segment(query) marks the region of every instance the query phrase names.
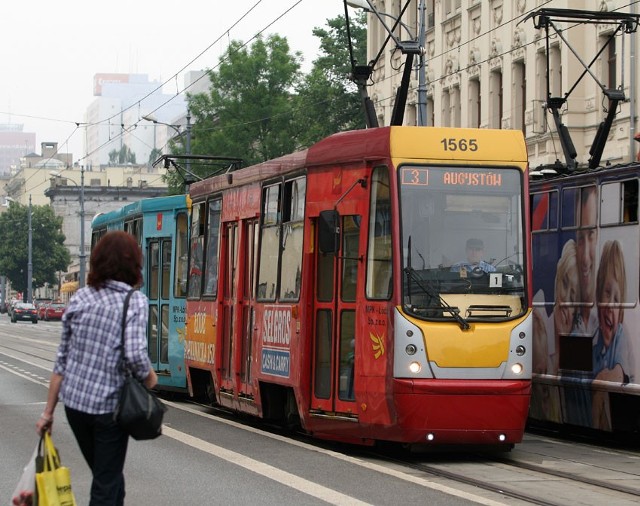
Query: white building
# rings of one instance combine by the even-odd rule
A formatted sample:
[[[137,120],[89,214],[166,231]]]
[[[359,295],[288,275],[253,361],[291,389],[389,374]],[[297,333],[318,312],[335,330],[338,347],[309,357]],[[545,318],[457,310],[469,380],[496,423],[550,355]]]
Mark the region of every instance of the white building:
[[[545,105],[547,98],[547,46],[544,28],[536,29],[532,19],[523,21],[528,14],[539,9],[575,9],[636,14],[638,9],[636,3],[619,0],[411,0],[396,34],[400,40],[420,40],[420,6],[425,6],[425,47],[426,118],[419,122],[418,88],[420,74],[419,63],[412,75],[404,124],[421,124],[441,126],[521,129],[525,134],[532,167],[565,160],[553,119]],[[599,125],[606,116],[609,104],[600,86],[588,73],[576,84],[584,68],[569,47],[570,45],[587,65],[604,46],[615,25],[559,22],[563,39],[551,30],[549,48],[549,77],[552,97],[563,97],[570,91],[561,109],[561,121],[567,127],[576,149],[578,165],[585,166],[590,157],[589,152]],[[590,69],[606,89],[624,91],[625,100],[616,105],[617,112],[600,164],[632,161],[640,144],[635,143],[638,88],[635,63],[638,46],[638,35],[619,33],[595,60]],[[404,57],[391,42],[374,66],[369,94],[375,104],[379,125],[389,125],[397,90],[402,76]],[[380,21],[372,14],[368,14],[368,60],[376,57],[387,35]],[[373,0],[374,7],[396,19],[407,0]],[[384,20],[392,27],[393,21],[387,15]]]
[[[148,164],[154,147],[162,150],[162,146],[158,143],[158,126],[152,121],[142,120],[146,116],[151,116],[160,123],[170,123],[172,119],[186,113],[186,102],[183,95],[169,95],[162,92],[160,81],[149,81],[147,74],[95,74],[94,79],[94,100],[87,108],[85,119],[87,125],[84,146],[86,155],[82,163],[89,170],[99,171],[110,165],[110,153],[121,150],[125,146],[135,155],[135,164]]]

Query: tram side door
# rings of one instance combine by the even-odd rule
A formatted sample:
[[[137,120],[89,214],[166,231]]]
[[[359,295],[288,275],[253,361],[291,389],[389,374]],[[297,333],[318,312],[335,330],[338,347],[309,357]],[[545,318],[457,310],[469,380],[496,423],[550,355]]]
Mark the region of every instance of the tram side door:
[[[312,409],[335,412],[350,413],[355,411],[354,403],[355,355],[356,295],[356,283],[361,262],[358,256],[360,237],[360,215],[346,215],[338,218],[340,233],[337,251],[333,253],[322,253],[319,247],[315,248],[316,287],[315,300],[315,313]]]
[[[238,224],[233,222],[223,224],[224,270],[222,313],[222,335],[220,356],[221,360],[221,389],[231,393],[234,389],[234,369],[233,365],[234,345],[234,335],[236,335],[237,303],[238,288],[237,283],[238,261]]]
[[[239,378],[239,392],[246,396],[253,396],[251,369],[251,360],[253,353],[253,330],[255,326],[255,282],[257,274],[257,249],[259,229],[259,223],[257,219],[243,221],[242,239],[243,245],[241,249],[243,271],[241,280],[242,292],[239,296],[242,323],[241,324],[241,344],[240,361],[237,371]]]
[[[148,242],[147,267],[148,293],[149,304],[148,339],[148,353],[155,370],[159,372],[169,372],[169,359],[168,355],[169,345],[169,327],[171,258],[172,252],[172,240],[168,238],[158,238]]]

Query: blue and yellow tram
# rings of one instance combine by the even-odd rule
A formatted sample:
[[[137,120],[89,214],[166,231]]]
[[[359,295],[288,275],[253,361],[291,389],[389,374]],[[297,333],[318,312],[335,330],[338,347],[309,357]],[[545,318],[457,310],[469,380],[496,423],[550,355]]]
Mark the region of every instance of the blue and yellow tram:
[[[149,356],[159,378],[158,387],[167,390],[186,391],[186,376],[184,363],[185,307],[187,281],[188,239],[190,200],[188,196],[181,195],[144,199],[127,205],[118,210],[96,216],[92,223],[92,247],[108,230],[124,230],[135,236],[143,251],[144,261],[142,290],[149,299],[148,347]]]

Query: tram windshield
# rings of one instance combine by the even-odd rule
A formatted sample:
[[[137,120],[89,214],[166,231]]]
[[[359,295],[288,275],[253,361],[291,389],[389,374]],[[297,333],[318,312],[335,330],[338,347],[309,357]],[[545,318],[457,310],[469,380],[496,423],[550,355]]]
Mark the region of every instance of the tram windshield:
[[[509,319],[523,314],[526,308],[525,291],[525,244],[523,214],[523,174],[518,168],[423,166],[405,166],[399,168],[400,208],[401,218],[403,307],[406,312],[419,318],[456,321],[465,328],[467,321]]]

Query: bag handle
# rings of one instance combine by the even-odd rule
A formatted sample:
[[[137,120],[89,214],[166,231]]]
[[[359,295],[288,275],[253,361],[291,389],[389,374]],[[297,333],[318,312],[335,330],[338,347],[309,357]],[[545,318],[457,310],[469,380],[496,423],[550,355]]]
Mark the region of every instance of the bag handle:
[[[136,289],[131,288],[128,292],[124,300],[123,308],[121,332],[122,357],[121,364],[121,368],[126,376],[131,372],[126,366],[125,343],[126,318],[130,299]]]
[[[56,450],[49,432],[45,431],[40,441],[38,453],[40,454],[42,451],[43,467],[43,471],[51,471],[56,469],[60,467],[60,462],[58,454]],[[41,447],[44,440],[44,448]]]

